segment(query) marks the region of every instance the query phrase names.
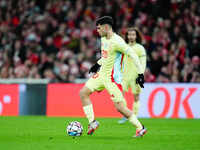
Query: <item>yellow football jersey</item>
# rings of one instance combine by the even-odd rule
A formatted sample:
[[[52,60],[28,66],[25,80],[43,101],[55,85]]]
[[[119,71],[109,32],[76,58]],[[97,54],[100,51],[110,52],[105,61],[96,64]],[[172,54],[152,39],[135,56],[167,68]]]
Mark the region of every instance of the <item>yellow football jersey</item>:
[[[123,61],[123,79],[127,80],[130,79],[139,73],[137,68],[130,57],[127,55],[125,55]],[[146,65],[146,53],[145,49],[141,44],[135,43],[135,44],[131,46],[131,51],[133,51],[138,55],[140,62],[140,63],[142,67],[142,73],[146,72],[145,71]]]

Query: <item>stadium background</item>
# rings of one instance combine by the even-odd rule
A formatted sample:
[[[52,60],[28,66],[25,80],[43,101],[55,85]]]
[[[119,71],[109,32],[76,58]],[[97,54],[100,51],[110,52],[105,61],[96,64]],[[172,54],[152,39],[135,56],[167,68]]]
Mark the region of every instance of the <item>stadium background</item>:
[[[95,19],[103,15],[112,15],[115,21],[115,31],[123,36],[126,29],[129,25],[133,25],[139,28],[144,35],[144,45],[146,49],[148,57],[147,69],[145,73],[145,78],[146,82],[200,82],[199,66],[200,46],[199,42],[200,38],[200,1],[190,0],[170,0],[166,1],[158,0],[107,0],[103,1],[97,0],[75,0],[71,1],[67,0],[47,0],[43,1],[37,0],[0,0],[0,79],[15,78],[21,78],[36,79],[45,78],[50,80],[50,82],[69,82],[73,83],[89,77],[88,70],[100,57],[99,42],[95,28]]]
[[[194,0],[73,0],[0,0],[0,149],[30,150],[35,149],[41,150],[48,149],[100,150],[105,149],[112,150],[131,149],[167,150],[171,149],[180,150],[188,149],[199,150],[200,145],[199,141],[200,137],[199,129],[200,107],[199,97],[200,93],[200,0]],[[100,42],[95,27],[95,19],[104,15],[111,15],[115,21],[114,31],[123,36],[128,26],[132,25],[139,28],[144,35],[143,43],[147,53],[147,68],[145,74],[145,88],[140,96],[141,104],[139,118],[149,130],[148,134],[141,140],[135,140],[131,139],[133,127],[129,124],[121,125],[117,124],[120,114],[115,110],[106,90],[99,94],[95,93],[92,95],[95,111],[101,126],[92,137],[86,136],[88,121],[84,117],[78,93],[84,82],[90,77],[88,70],[100,57]],[[81,122],[84,127],[84,133],[80,138],[74,139],[66,135],[65,130],[67,123],[75,120]],[[128,107],[132,107],[133,94],[127,93],[126,96]]]
[[[200,45],[198,41],[200,40],[200,2],[191,0],[173,0],[169,1],[155,0],[143,0],[139,1],[133,0],[109,0],[101,1],[85,0],[87,1],[77,0],[72,1],[66,0],[48,0],[44,1],[34,0],[0,0],[0,76],[2,85],[1,88],[0,114],[4,115],[11,110],[6,110],[4,97],[9,95],[9,86],[12,89],[14,85],[8,85],[4,86],[3,83],[21,83],[17,85],[16,96],[9,98],[16,103],[17,115],[40,114],[49,114],[48,103],[52,103],[54,113],[50,115],[73,116],[82,116],[81,107],[77,107],[78,113],[73,115],[73,110],[69,111],[64,111],[77,105],[80,106],[78,91],[83,84],[76,84],[84,82],[89,78],[88,70],[100,57],[100,42],[95,27],[95,19],[104,15],[111,15],[115,21],[114,30],[123,37],[127,28],[131,25],[139,28],[144,35],[143,43],[146,49],[147,55],[147,68],[145,74],[145,80],[148,84],[141,96],[142,102],[142,109],[149,104],[144,101],[149,99],[148,91],[153,91],[157,88],[163,88],[168,89],[167,94],[165,90],[158,91],[157,97],[162,97],[160,101],[155,95],[152,104],[158,106],[153,108],[158,113],[153,115],[155,117],[163,116],[169,117],[165,111],[171,110],[173,102],[178,114],[180,109],[182,118],[199,118],[199,112],[195,105],[197,103],[196,98],[199,93],[200,71]],[[62,85],[62,89],[66,89],[59,101],[57,91],[52,95],[51,85],[47,83],[71,83],[73,84],[54,85],[55,89]],[[164,109],[156,110],[156,108],[165,108],[168,103],[169,96],[172,102],[167,110]],[[70,95],[73,91],[75,94],[74,104],[65,102],[73,99]],[[120,115],[101,113],[97,116],[106,116],[115,117]],[[101,109],[107,102],[97,105]],[[59,111],[61,106],[64,106],[62,114]],[[151,115],[140,115],[143,117],[152,117],[152,112]],[[131,101],[131,95],[127,94],[127,99]],[[35,101],[38,95],[40,95],[40,100]],[[146,111],[150,114],[150,110],[146,108],[143,112]],[[171,117],[178,117],[180,115],[172,115]],[[107,108],[112,108],[110,103]],[[177,86],[182,89],[177,90]],[[156,82],[163,83],[158,85]],[[178,84],[182,82],[187,84]],[[178,102],[174,101],[179,98]],[[105,92],[101,96],[106,95]],[[107,95],[106,99],[110,99]],[[168,90],[170,88],[175,90]],[[176,91],[174,95],[173,91]]]
[[[163,88],[168,89],[167,94],[165,90],[158,91],[158,96],[154,96],[152,104],[154,109],[157,113],[154,117],[164,116],[167,117],[180,117],[179,115],[173,116],[167,115],[165,108],[166,105],[167,112],[174,108],[180,113],[182,118],[197,118],[199,113],[198,108],[191,106],[197,106],[198,102],[196,98],[199,93],[200,71],[200,2],[192,0],[173,0],[169,1],[155,0],[140,0],[142,1],[130,0],[126,1],[122,0],[97,1],[87,0],[86,1],[78,0],[71,1],[67,0],[48,0],[44,1],[34,0],[0,0],[0,80],[2,84],[1,88],[0,109],[1,114],[5,115],[6,107],[4,99],[7,89],[2,83],[18,83],[17,88],[17,96],[9,98],[16,101],[17,115],[40,114],[49,114],[49,107],[48,103],[52,103],[54,110],[54,114],[51,109],[52,115],[71,116],[83,116],[78,95],[79,90],[82,85],[90,76],[88,73],[89,68],[100,58],[100,42],[95,27],[95,19],[104,15],[111,15],[115,21],[114,30],[122,36],[130,25],[137,27],[141,30],[144,36],[143,43],[146,49],[147,55],[147,68],[145,74],[145,80],[148,84],[141,95],[142,103],[142,109],[149,104],[144,101],[149,100],[148,90],[153,91],[157,88]],[[51,98],[50,83],[57,83],[55,89],[60,87],[59,83],[73,83],[71,84],[63,84],[63,88],[67,89],[58,101],[56,92]],[[109,103],[109,97],[98,99],[108,99],[108,100],[96,106],[101,110],[104,104]],[[120,115],[101,113],[96,116],[106,116],[115,117]],[[77,110],[66,112],[72,105],[78,105]],[[169,96],[172,101],[171,105],[167,107]],[[151,113],[147,107],[145,110],[141,109],[141,111]],[[8,84],[6,87],[13,89],[13,85]],[[127,94],[128,101],[131,101],[131,95]],[[72,100],[78,103],[64,103]],[[176,102],[178,92],[180,101]],[[61,105],[64,112],[59,113]],[[40,100],[35,101],[39,95],[41,95]],[[77,93],[72,96],[69,96],[71,92]],[[143,117],[153,117],[148,115],[141,115]],[[110,103],[107,108],[113,108]],[[177,86],[181,88],[177,91]],[[8,91],[6,95],[10,95]],[[105,92],[101,96],[106,95]],[[160,101],[157,97],[161,97]],[[174,107],[171,106],[174,102]],[[168,90],[170,88],[175,90]],[[196,90],[190,91],[194,88]]]

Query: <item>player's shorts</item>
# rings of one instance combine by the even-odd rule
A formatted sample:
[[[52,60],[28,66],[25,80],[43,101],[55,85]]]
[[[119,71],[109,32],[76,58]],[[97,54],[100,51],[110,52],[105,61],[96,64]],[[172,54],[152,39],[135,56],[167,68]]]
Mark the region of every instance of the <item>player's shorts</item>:
[[[112,100],[114,101],[112,102],[125,102],[125,100],[122,93],[122,86],[120,91],[120,85],[118,85],[114,82],[112,82],[112,80],[108,78],[104,78],[106,77],[98,73],[97,73],[95,74],[86,82],[85,86],[91,90],[92,92],[97,91],[101,91],[105,89],[107,90],[110,95]]]
[[[137,74],[133,75],[132,73],[131,78],[126,78],[125,76],[122,84],[123,90],[123,91],[128,92],[129,88],[131,88],[132,93],[135,94],[140,94],[142,90],[140,86],[138,85],[140,84],[136,84],[136,79],[138,75]]]

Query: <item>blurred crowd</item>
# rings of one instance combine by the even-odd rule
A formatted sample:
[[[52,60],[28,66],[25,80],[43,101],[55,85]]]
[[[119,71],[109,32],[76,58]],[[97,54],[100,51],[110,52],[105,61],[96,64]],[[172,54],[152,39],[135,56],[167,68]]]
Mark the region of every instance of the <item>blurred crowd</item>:
[[[75,82],[76,79],[84,79],[89,77],[88,70],[100,57],[100,42],[95,27],[95,19],[104,15],[111,15],[115,21],[114,30],[122,36],[125,34],[127,27],[132,26],[138,27],[144,35],[143,45],[146,49],[147,55],[147,68],[145,74],[145,78],[146,82],[200,82],[200,1],[190,0],[103,0],[12,0],[0,0],[0,79],[13,78],[28,78],[39,79],[44,78],[49,79],[53,82]]]

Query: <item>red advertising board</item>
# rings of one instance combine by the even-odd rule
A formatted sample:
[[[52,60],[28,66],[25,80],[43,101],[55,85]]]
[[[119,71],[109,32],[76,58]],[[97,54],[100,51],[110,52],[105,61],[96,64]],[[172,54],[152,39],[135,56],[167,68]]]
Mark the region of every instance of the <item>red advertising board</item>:
[[[80,90],[83,86],[83,84],[50,84],[48,85],[47,96],[47,116],[66,116],[83,117],[84,115],[82,108],[81,99],[80,101],[79,92]],[[99,93],[96,92],[92,94],[90,98],[92,99],[95,115],[97,117],[120,117],[121,115],[117,112],[109,95],[105,89],[104,91],[103,91]],[[133,98],[130,94],[128,99]]]
[[[4,116],[16,116],[18,115],[19,101],[19,89],[17,84],[10,84],[12,85],[6,84],[0,84],[0,117],[1,115]]]
[[[145,87],[140,95],[140,108],[138,117],[151,118],[200,118],[200,108],[199,110],[200,102],[200,97],[199,99],[200,91],[200,84],[191,84],[186,83],[180,84],[164,84],[154,83],[156,84],[146,83]],[[79,96],[79,92],[83,84],[49,84],[47,94],[47,116],[68,116],[72,117],[76,116],[79,117],[83,117],[84,115],[82,108],[81,102]],[[93,93],[91,96],[91,101],[92,99],[95,115],[97,117],[118,117],[122,116],[115,110],[112,100],[110,98],[108,93],[105,90],[99,93]],[[132,108],[133,98],[132,94],[129,93],[125,95],[129,108]]]

